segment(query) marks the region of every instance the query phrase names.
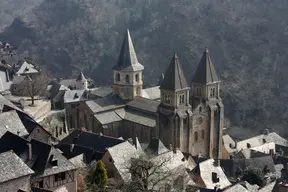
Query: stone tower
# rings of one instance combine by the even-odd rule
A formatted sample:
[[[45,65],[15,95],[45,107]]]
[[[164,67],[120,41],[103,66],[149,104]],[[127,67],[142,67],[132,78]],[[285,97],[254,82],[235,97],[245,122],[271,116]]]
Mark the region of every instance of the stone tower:
[[[190,147],[190,153],[195,154],[193,155],[200,154],[204,156],[214,158],[221,158],[222,148],[222,140],[224,121],[224,107],[222,101],[220,97],[220,81],[216,72],[215,68],[213,64],[207,48],[206,48],[200,61],[197,68],[192,80],[192,96],[190,102],[193,108],[193,141]]]
[[[113,68],[114,77],[113,90],[114,94],[116,94],[120,96],[123,100],[131,100],[136,96],[142,96],[142,85],[143,87],[142,73],[144,69],[144,66],[139,63],[134,48],[132,40],[130,34],[129,30],[127,29],[126,33],[121,49],[119,57],[118,62]]]
[[[189,103],[189,91],[190,89],[188,85],[180,64],[178,56],[175,52],[171,62],[165,74],[160,86],[161,96],[161,102],[158,108],[158,127],[159,137],[163,142],[166,147],[168,147],[172,144],[173,149],[177,148],[184,152],[189,152],[189,139],[190,127],[192,127],[192,116],[191,107]]]
[[[85,77],[81,71],[80,74],[78,76],[76,80],[76,89],[80,90],[87,89],[88,89],[88,82],[86,78]]]

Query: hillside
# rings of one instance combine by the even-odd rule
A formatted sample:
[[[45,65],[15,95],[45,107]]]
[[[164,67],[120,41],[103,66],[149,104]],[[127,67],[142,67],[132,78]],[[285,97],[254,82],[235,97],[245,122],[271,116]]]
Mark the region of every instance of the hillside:
[[[188,81],[190,81],[205,46],[209,47],[214,62],[223,82],[224,100],[227,114],[233,126],[244,127],[251,129],[263,129],[268,127],[285,133],[286,119],[288,113],[286,105],[288,89],[287,64],[288,20],[285,16],[288,5],[287,0],[192,0],[160,0],[156,1],[150,0],[145,1],[137,0],[56,0],[44,0],[41,5],[21,18],[14,20],[13,24],[0,35],[0,39],[4,39],[18,46],[20,53],[34,56],[56,75],[60,75],[65,77],[74,76],[80,70],[94,79],[97,84],[110,84],[112,77],[111,68],[116,62],[126,27],[130,29],[139,60],[145,67],[144,79],[146,86],[155,85],[160,74],[164,72],[170,61],[174,49],[177,50]]]
[[[43,1],[44,0],[3,0],[1,1],[0,2],[0,31],[1,31],[12,23],[14,19],[25,14],[29,12],[35,7]]]

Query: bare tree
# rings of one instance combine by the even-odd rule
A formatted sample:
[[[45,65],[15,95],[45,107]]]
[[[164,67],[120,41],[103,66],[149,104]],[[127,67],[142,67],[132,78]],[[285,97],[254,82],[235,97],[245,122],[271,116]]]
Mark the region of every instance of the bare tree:
[[[31,78],[28,74],[26,77],[27,77],[23,84],[24,88],[24,95],[28,95],[31,99],[31,106],[34,106],[35,102],[35,97],[38,96],[45,96],[46,92],[46,88],[50,80],[49,76],[44,73],[40,73],[40,74]]]

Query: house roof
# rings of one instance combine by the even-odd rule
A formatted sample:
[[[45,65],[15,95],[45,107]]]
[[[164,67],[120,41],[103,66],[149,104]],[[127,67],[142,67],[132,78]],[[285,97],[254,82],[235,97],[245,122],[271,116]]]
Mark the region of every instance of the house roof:
[[[145,151],[150,153],[154,155],[159,155],[165,153],[169,151],[164,145],[160,139],[156,138],[152,138],[152,139],[148,145],[148,146],[145,150]]]
[[[131,162],[130,163],[131,158],[137,158],[140,154],[138,150],[136,150],[136,148],[127,141],[121,143],[108,148],[107,150],[109,153],[114,162],[114,165],[118,171],[120,175],[124,181],[129,181],[131,178],[131,174],[128,169]]]
[[[81,72],[80,72],[76,80],[77,81],[79,81],[86,80],[86,79],[83,73]]]
[[[0,153],[0,183],[19,178],[25,176],[31,175],[34,173],[18,156],[12,151],[8,151],[6,152]]]
[[[107,136],[79,130],[75,130],[62,140],[61,139],[60,144],[75,144],[93,149],[94,151],[101,152],[105,152],[107,148],[124,142],[125,141],[117,138]]]
[[[206,48],[199,63],[195,73],[192,80],[193,83],[206,84],[204,85],[211,83],[220,82],[220,79],[219,79],[214,66],[211,59],[208,49],[209,48]]]
[[[225,174],[221,167],[215,165],[214,159],[209,159],[200,163],[199,162],[200,175],[206,187],[206,188],[213,189],[216,185],[220,188],[222,189],[227,187],[231,185],[231,184]],[[213,172],[216,173],[217,173],[217,177],[219,178],[219,182],[215,183],[213,183],[212,178],[212,176],[211,176]]]
[[[6,151],[13,150],[22,160],[28,166],[34,171],[37,177],[41,177],[50,175],[69,170],[75,169],[75,167],[59,152],[53,147],[49,145],[36,140],[29,141],[22,138],[7,131],[0,140],[0,152],[4,152]],[[31,144],[32,152],[32,159],[30,160],[28,159],[29,149],[28,144]],[[53,167],[51,163],[51,158],[58,161],[58,165]]]
[[[67,90],[66,92],[65,90],[64,97],[64,103],[70,103],[83,101],[87,100],[87,95],[86,90]]]
[[[17,72],[15,73],[18,75],[29,74],[38,73],[38,70],[36,70],[34,65],[31,64],[24,60],[21,65]]]
[[[117,64],[113,67],[113,70],[124,71],[137,71],[144,70],[144,66],[139,63],[137,57],[130,34],[129,30],[127,29],[126,33],[121,49],[118,60]]]
[[[142,97],[149,99],[154,100],[160,99],[160,91],[159,87],[161,86],[157,86],[148,88],[142,90]]]
[[[5,112],[0,114],[0,138],[8,131],[13,132],[11,133],[17,134],[20,136],[24,136],[28,135],[28,133],[26,129],[18,115],[16,111],[14,110],[10,110],[12,111]]]
[[[157,112],[157,108],[160,103],[160,102],[153,100],[137,96],[133,100],[126,104],[127,107],[130,108],[140,110],[146,112],[152,113],[156,113]]]
[[[189,88],[184,74],[181,67],[179,59],[176,53],[177,52],[175,52],[170,64],[164,76],[164,78],[160,86],[160,89],[162,89],[174,91],[185,89]]]

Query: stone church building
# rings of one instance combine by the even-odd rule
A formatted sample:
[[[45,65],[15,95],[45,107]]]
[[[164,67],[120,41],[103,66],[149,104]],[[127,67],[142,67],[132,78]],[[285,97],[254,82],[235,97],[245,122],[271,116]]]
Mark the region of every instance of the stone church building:
[[[160,138],[166,147],[171,147],[195,155],[201,154],[203,156],[215,158],[221,158],[222,148],[222,140],[224,121],[224,108],[220,94],[220,81],[210,57],[208,49],[206,48],[195,72],[192,82],[188,84],[181,67],[180,61],[175,51],[170,64],[159,86],[146,89],[143,89],[143,75],[144,66],[138,61],[129,30],[127,30],[120,52],[118,62],[113,68],[113,93],[105,97],[94,100],[90,100],[83,102],[77,104],[78,116],[72,118],[78,122],[73,124],[79,127],[69,127],[70,129],[77,128],[85,128],[86,130],[116,137],[122,137],[125,139],[138,137],[139,141],[143,143],[147,143],[154,137]],[[150,99],[149,93],[153,99]]]

